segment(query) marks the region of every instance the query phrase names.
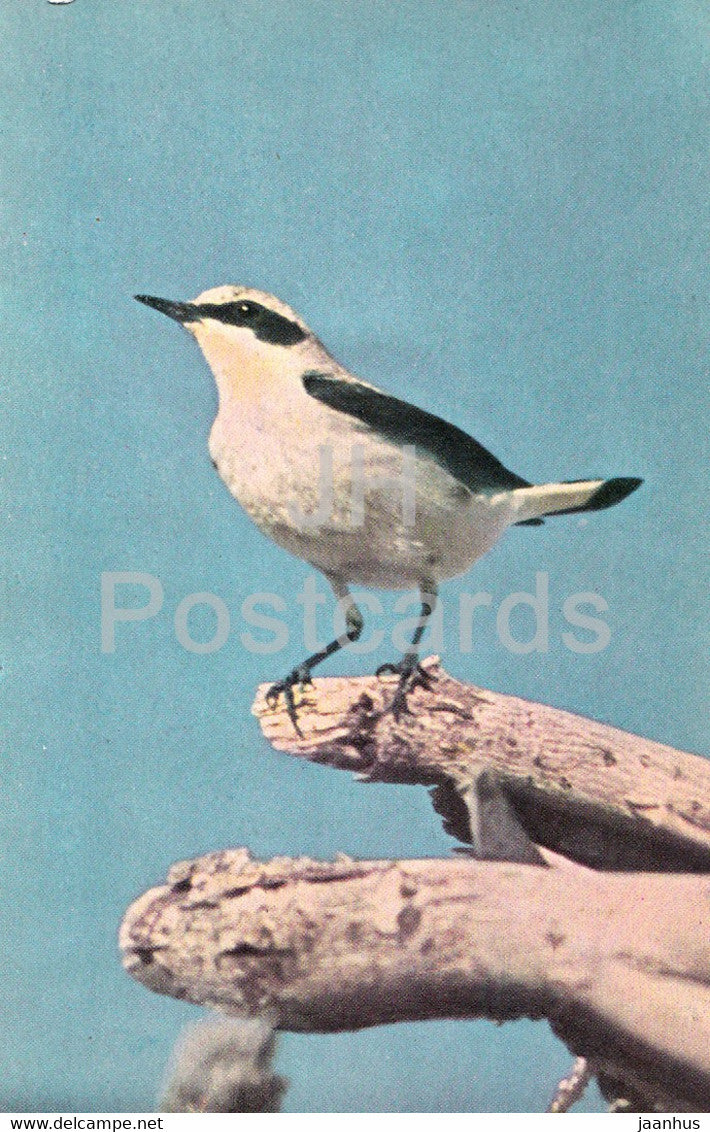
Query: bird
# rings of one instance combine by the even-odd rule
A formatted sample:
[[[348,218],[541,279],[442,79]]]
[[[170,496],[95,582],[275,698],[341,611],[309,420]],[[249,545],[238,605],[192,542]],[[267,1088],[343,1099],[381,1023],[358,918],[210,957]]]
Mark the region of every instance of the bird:
[[[272,294],[242,285],[222,285],[203,291],[192,301],[177,301],[141,294],[134,298],[181,324],[196,340],[217,384],[218,408],[209,436],[209,454],[223,482],[258,528],[280,546],[324,574],[344,612],[344,631],[270,686],[265,699],[274,707],[282,694],[293,726],[300,733],[294,690],[310,683],[312,670],[362,635],[363,616],[350,592],[351,585],[393,590],[419,589],[420,611],[410,646],[397,661],[379,666],[377,673],[399,676],[390,709],[397,720],[408,711],[407,696],[416,687],[430,688],[432,680],[419,662],[419,645],[436,603],[440,583],[465,572],[513,525],[539,526],[548,516],[597,511],[619,503],[643,483],[636,477],[595,478],[535,484],[512,472],[462,428],[356,377],[336,360],[296,311]]]

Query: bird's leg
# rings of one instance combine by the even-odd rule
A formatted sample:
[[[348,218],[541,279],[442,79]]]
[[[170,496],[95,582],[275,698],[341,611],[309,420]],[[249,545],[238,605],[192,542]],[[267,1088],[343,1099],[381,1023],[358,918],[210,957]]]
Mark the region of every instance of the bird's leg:
[[[345,610],[345,632],[335,639],[322,649],[310,656],[293,670],[282,680],[272,684],[266,693],[266,702],[273,707],[277,703],[279,696],[283,694],[288,714],[298,735],[303,735],[298,724],[297,711],[293,691],[296,686],[302,688],[311,681],[311,672],[315,667],[351,642],[356,641],[361,635],[364,623],[362,612],[351,598],[350,603]],[[331,581],[338,598],[350,597],[348,590]]]
[[[421,606],[420,617],[409,648],[399,662],[383,664],[376,671],[377,676],[388,674],[399,674],[399,680],[391,709],[396,720],[404,713],[409,711],[407,700],[408,693],[417,687],[431,688],[433,679],[419,663],[419,645],[437,601],[438,591],[434,582],[420,586]]]

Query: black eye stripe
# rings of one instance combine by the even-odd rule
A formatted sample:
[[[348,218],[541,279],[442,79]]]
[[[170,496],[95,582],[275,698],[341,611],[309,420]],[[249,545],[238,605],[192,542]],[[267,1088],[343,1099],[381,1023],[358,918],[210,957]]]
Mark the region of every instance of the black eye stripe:
[[[222,303],[205,303],[196,305],[200,317],[208,317],[232,325],[249,327],[258,339],[274,344],[286,346],[292,345],[304,340],[307,335],[297,323],[257,303],[245,300]]]

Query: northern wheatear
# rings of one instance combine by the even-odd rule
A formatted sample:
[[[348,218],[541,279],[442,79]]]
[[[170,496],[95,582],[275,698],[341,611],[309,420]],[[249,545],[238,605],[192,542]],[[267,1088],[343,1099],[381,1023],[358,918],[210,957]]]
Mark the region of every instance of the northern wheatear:
[[[274,702],[283,692],[293,724],[298,729],[293,688],[309,681],[313,667],[362,634],[363,619],[347,588],[350,583],[386,589],[420,588],[421,614],[409,649],[398,662],[377,669],[400,674],[392,708],[397,717],[406,707],[407,691],[429,681],[418,663],[418,646],[436,600],[438,583],[468,570],[512,525],[539,525],[547,515],[600,510],[619,502],[642,484],[639,478],[590,479],[534,485],[506,469],[492,454],[458,427],[354,377],[336,361],[298,315],[270,293],[239,286],[222,286],[202,292],[192,303],[139,295],[135,298],[178,321],[194,335],[216,379],[220,406],[209,436],[209,451],[221,478],[257,526],[274,541],[324,573],[345,611],[345,632],[270,687],[269,698]]]

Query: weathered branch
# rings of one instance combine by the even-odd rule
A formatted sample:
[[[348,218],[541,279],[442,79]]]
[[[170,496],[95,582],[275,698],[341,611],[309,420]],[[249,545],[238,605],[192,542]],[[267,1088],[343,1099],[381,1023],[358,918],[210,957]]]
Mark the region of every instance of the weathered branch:
[[[468,859],[316,863],[305,859],[256,862],[243,850],[213,854],[172,869],[166,886],[150,890],[128,911],[121,938],[127,970],[152,990],[234,1013],[269,1016],[277,1027],[299,1031],[333,1031],[412,1019],[546,1017],[575,1055],[588,1057],[595,1072],[623,1081],[656,1106],[710,1111],[710,876],[597,873],[572,864],[552,869]]]
[[[458,682],[441,669],[435,657],[423,662],[436,681],[433,691],[417,690],[408,697],[411,713],[397,723],[389,710],[393,681],[376,677],[319,679],[306,689],[298,713],[302,738],[296,732],[280,700],[275,709],[266,704],[263,685],[253,706],[265,736],[274,747],[293,755],[355,772],[365,780],[423,784],[434,787],[433,800],[449,832],[476,847],[478,856],[530,860],[518,847],[508,854],[500,843],[504,816],[498,803],[491,821],[486,820],[492,781],[496,781],[529,840],[594,868],[710,872],[710,761],[567,712]]]
[[[299,736],[282,706],[268,707],[262,688],[254,708],[266,737],[280,750],[355,772],[366,780],[427,784],[447,829],[488,860],[353,861],[342,857],[331,863],[283,859],[255,862],[245,850],[217,853],[173,868],[166,886],[149,891],[128,911],[121,936],[126,968],[150,989],[239,1015],[260,1016],[278,1028],[302,1031],[342,1030],[415,1019],[545,1017],[575,1055],[586,1058],[608,1094],[645,1107],[710,1111],[710,937],[710,789],[710,764],[703,759],[559,710],[468,686],[451,679],[432,658],[426,664],[437,680],[432,691],[417,690],[409,698],[411,713],[397,723],[389,710],[392,682],[375,678],[317,680],[299,707]],[[579,1081],[565,1082],[553,1106],[571,1103]]]
[[[554,1096],[548,1106],[547,1111],[553,1113],[566,1112],[581,1098],[590,1080],[590,1070],[588,1060],[583,1057],[577,1057],[569,1075],[559,1082]]]

